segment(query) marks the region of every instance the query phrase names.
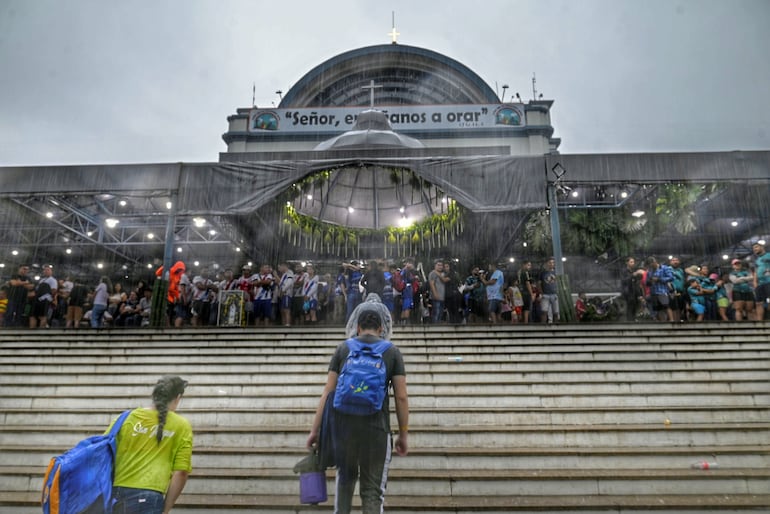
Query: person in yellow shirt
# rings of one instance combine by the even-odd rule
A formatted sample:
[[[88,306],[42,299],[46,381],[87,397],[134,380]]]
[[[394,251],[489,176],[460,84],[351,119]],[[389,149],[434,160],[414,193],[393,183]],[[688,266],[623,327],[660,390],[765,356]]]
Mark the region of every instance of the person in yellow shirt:
[[[3,326],[4,322],[4,317],[7,310],[8,304],[7,290],[3,287],[0,291],[0,326]]]
[[[177,376],[165,376],[158,380],[152,395],[153,407],[134,409],[129,415],[118,433],[113,486],[113,495],[116,501],[112,514],[168,514],[182,492],[192,468],[191,464],[193,433],[189,421],[175,412],[180,403],[188,382]]]

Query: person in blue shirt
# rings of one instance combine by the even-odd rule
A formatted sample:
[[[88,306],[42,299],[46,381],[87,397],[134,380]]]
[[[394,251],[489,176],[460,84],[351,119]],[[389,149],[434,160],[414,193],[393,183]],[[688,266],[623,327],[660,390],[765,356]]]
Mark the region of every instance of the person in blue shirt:
[[[655,257],[649,256],[646,261],[648,269],[646,277],[647,285],[650,289],[650,295],[655,316],[659,321],[673,321],[674,317],[670,305],[670,295],[673,286],[674,276],[672,268],[667,265],[661,265]]]
[[[770,254],[766,252],[764,244],[757,242],[752,245],[752,249],[755,259],[754,288],[756,321],[764,321],[765,311],[770,301]]]
[[[350,263],[341,263],[345,271],[346,309],[345,323],[347,323],[353,311],[362,301],[363,297],[359,286],[363,275],[362,268],[360,262],[353,259]]]
[[[682,267],[680,258],[676,256],[672,256],[669,260],[669,264],[672,269],[674,279],[672,283],[672,291],[670,295],[670,305],[673,316],[673,321],[678,322],[683,319],[683,313],[686,312],[688,301],[686,286],[686,274]]]
[[[705,263],[700,265],[700,274],[698,278],[702,289],[706,307],[705,319],[711,321],[717,319],[717,301],[716,296],[717,288],[716,281],[711,278],[710,267]]]
[[[702,288],[699,280],[696,277],[692,276],[688,278],[688,284],[687,291],[690,298],[690,307],[696,316],[696,321],[703,321],[706,310],[705,294]]]
[[[405,287],[401,293],[401,306],[400,323],[404,325],[410,322],[411,314],[413,309],[420,308],[415,302],[420,298],[416,298],[416,294],[413,285],[416,277],[414,269],[414,260],[410,258],[405,260],[403,267],[400,272]]]
[[[489,274],[484,274],[480,276],[480,280],[484,285],[486,290],[488,310],[491,322],[496,323],[501,320],[501,310],[503,298],[504,277],[502,271],[500,271],[495,263],[490,263],[488,267]]]

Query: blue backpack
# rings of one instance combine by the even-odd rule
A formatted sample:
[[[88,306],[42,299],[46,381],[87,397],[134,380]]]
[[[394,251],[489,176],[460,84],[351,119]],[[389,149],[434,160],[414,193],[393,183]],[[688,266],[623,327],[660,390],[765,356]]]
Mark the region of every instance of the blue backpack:
[[[45,475],[42,498],[42,509],[44,514],[79,514],[90,513],[109,514],[113,511],[112,488],[114,473],[114,461],[116,450],[116,437],[125,420],[132,410],[127,410],[119,416],[108,434],[89,437],[61,455],[52,458]]]
[[[391,342],[384,340],[371,344],[363,343],[355,339],[348,339],[346,343],[349,349],[349,353],[338,378],[333,405],[336,410],[343,413],[363,416],[373,414],[381,410],[387,391],[387,369],[382,355],[392,346]]]

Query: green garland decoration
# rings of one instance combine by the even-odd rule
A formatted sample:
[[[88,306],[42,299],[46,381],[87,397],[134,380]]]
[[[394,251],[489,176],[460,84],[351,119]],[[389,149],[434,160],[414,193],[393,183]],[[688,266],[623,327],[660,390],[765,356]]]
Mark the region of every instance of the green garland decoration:
[[[337,254],[346,256],[357,256],[362,241],[382,241],[384,253],[391,255],[410,255],[420,251],[438,249],[448,245],[463,233],[465,209],[454,201],[448,201],[446,212],[429,217],[404,228],[391,226],[380,229],[365,229],[346,227],[324,222],[298,212],[292,205],[284,203],[279,230],[280,235],[294,246],[300,246],[313,252]]]

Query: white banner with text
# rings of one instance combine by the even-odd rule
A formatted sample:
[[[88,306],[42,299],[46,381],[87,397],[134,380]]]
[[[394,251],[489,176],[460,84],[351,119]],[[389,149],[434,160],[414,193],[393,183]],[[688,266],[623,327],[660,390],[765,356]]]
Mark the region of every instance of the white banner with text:
[[[379,106],[375,108],[386,113],[394,130],[418,130],[422,131],[439,130],[521,127],[525,125],[524,104],[467,104],[462,105],[412,106]],[[248,132],[272,131],[287,132],[325,132],[338,133],[352,130],[359,113],[366,109],[361,107],[331,107],[333,108],[269,109],[254,109],[249,112]]]

